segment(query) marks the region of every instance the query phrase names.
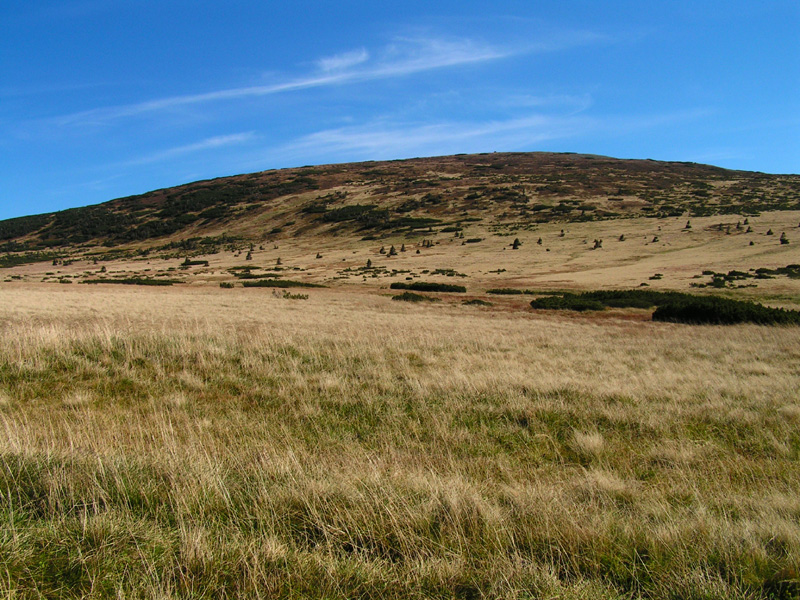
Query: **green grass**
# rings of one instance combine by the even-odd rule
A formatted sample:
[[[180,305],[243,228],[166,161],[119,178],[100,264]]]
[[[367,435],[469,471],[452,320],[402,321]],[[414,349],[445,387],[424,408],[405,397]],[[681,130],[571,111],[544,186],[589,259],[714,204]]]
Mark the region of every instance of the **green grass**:
[[[423,321],[357,311],[360,329],[341,334],[341,321],[329,324],[330,314],[299,322],[291,302],[285,319],[242,327],[166,319],[170,328],[117,324],[6,324],[0,354],[0,596],[11,598],[334,598],[389,599],[558,598],[574,600],[678,598],[792,600],[800,593],[797,567],[800,556],[800,408],[797,404],[797,339],[792,329],[729,328],[727,336],[650,324],[648,334],[570,324],[488,320],[442,314]],[[596,381],[586,381],[588,372],[602,372]]]

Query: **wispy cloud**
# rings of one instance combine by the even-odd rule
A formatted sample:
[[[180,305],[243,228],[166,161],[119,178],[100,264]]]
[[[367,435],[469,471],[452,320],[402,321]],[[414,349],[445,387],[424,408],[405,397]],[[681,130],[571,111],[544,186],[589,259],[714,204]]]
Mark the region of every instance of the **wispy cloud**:
[[[245,132],[234,134],[211,137],[198,142],[171,148],[124,162],[125,166],[139,165],[159,162],[193,153],[241,144],[252,141],[257,138],[254,132]]]
[[[530,115],[525,117],[482,122],[445,122],[429,124],[391,123],[376,122],[365,125],[324,130],[302,137],[279,150],[279,156],[310,156],[315,154],[321,158],[328,157],[347,159],[351,157],[387,158],[496,150],[509,150],[527,148],[548,140],[572,137],[596,127],[597,123],[589,117],[560,117],[544,115]]]
[[[323,130],[300,138],[274,151],[268,159],[284,161],[293,157],[328,161],[375,159],[448,154],[466,152],[532,150],[544,142],[566,139],[592,138],[599,135],[607,138],[703,117],[707,112],[702,109],[664,114],[623,116],[592,116],[572,113],[564,115],[534,114],[501,120],[478,121],[456,121],[433,123],[406,123],[386,121],[377,121],[362,125]]]
[[[412,38],[397,38],[374,56],[364,49],[350,51],[317,61],[317,70],[305,76],[266,85],[230,88],[195,94],[179,95],[126,105],[92,109],[63,116],[55,119],[57,125],[86,124],[101,124],[118,119],[188,106],[284,93],[298,90],[402,76],[434,70],[497,60],[517,54],[530,52],[531,48],[497,46],[463,38],[435,38],[416,37]]]
[[[359,64],[366,62],[370,56],[366,49],[362,49],[346,52],[329,57],[325,57],[316,61],[320,70],[326,72],[337,71],[353,67]]]

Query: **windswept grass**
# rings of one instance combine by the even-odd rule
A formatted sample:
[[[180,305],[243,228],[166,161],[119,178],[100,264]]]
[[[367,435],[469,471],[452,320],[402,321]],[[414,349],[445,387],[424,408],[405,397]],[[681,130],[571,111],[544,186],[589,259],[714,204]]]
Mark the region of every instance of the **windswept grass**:
[[[592,322],[499,313],[489,318],[460,306],[400,306],[383,298],[348,303],[328,290],[300,304],[248,293],[246,312],[228,309],[236,292],[124,288],[44,291],[0,298],[0,596],[23,598],[797,598],[800,541],[800,335],[796,328],[692,327],[659,323]]]

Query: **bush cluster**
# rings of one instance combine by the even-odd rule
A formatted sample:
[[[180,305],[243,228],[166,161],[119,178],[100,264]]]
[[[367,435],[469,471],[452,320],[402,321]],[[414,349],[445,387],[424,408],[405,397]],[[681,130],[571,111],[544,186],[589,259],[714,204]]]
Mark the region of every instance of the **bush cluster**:
[[[466,287],[458,285],[432,282],[417,282],[409,283],[395,282],[390,285],[390,289],[399,289],[430,292],[443,292],[466,293]]]
[[[400,301],[413,302],[421,302],[425,301],[430,302],[437,302],[441,300],[439,298],[431,297],[411,292],[404,292],[403,294],[397,295],[392,297],[392,300]]]
[[[309,288],[320,288],[327,287],[319,284],[308,283],[290,280],[268,279],[261,279],[253,281],[243,281],[242,283],[243,287],[257,287],[280,288],[300,287]]]
[[[654,321],[664,321],[694,324],[728,324],[745,323],[768,324],[800,324],[800,312],[796,311],[766,307],[757,303],[712,296],[699,296],[677,292],[663,292],[638,290],[594,291],[578,294],[566,293],[556,296],[537,298],[530,303],[532,308],[539,309],[572,310],[576,311],[603,310],[608,307],[621,308],[646,308],[657,307],[652,316]]]
[[[136,285],[163,286],[170,286],[176,283],[181,283],[181,280],[160,279],[156,279],[136,277],[130,278],[122,278],[118,279],[106,278],[90,279],[82,281],[81,283],[92,284],[113,284]]]

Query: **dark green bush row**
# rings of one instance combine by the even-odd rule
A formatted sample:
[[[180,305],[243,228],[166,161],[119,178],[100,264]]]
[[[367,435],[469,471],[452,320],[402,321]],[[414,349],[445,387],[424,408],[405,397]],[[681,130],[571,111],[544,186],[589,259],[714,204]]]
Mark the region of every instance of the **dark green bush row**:
[[[772,308],[751,302],[714,297],[688,297],[658,306],[652,317],[654,321],[663,321],[702,324],[722,324],[753,323],[765,325],[800,325],[800,312],[788,310]]]
[[[532,290],[526,290],[511,288],[495,288],[486,290],[488,294],[499,295],[521,295],[525,294],[530,295],[539,293]]]
[[[282,277],[282,275],[278,273],[272,273],[256,274],[245,271],[240,272],[234,272],[234,276],[242,280],[248,280],[271,279],[276,279]]]
[[[243,281],[243,287],[258,287],[281,288],[301,287],[308,288],[321,288],[326,286],[318,284],[309,283],[290,280],[266,279],[261,279],[254,281]]]
[[[404,292],[403,294],[397,295],[392,297],[392,300],[400,301],[415,302],[424,302],[422,301],[435,302],[440,301],[439,298],[425,296],[420,294],[416,294],[412,292]]]
[[[582,311],[593,310],[602,310],[606,307],[602,303],[596,300],[585,299],[573,294],[566,294],[562,296],[551,296],[535,299],[530,303],[532,308],[537,309],[564,310]]]
[[[490,302],[479,299],[475,299],[465,300],[461,303],[465,305],[486,306],[490,306],[494,305]]]
[[[751,302],[711,296],[698,296],[676,292],[660,292],[648,290],[587,291],[580,294],[564,293],[560,295],[535,299],[531,303],[531,308],[581,311],[590,310],[602,310],[608,307],[621,308],[646,308],[657,307],[652,317],[654,321],[665,321],[698,324],[726,324],[745,323],[768,324],[800,324],[800,312],[767,307]]]
[[[437,292],[445,292],[466,293],[466,287],[458,285],[437,283],[433,282],[415,282],[408,284],[400,282],[395,282],[390,285],[390,289],[404,289],[416,291]]]
[[[85,280],[80,283],[93,284],[113,284],[136,285],[163,286],[170,286],[176,283],[182,283],[178,280],[142,278],[135,277],[133,278],[123,278],[119,279],[103,278]]]

